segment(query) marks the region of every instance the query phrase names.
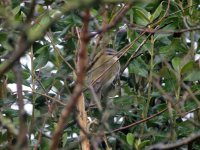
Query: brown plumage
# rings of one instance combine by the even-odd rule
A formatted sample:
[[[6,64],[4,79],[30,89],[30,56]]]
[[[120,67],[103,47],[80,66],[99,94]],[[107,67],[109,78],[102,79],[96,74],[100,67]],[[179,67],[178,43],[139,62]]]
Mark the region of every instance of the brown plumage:
[[[94,61],[94,62],[91,68],[88,72],[87,74],[88,82],[93,88],[99,100],[100,99],[101,99],[102,90],[105,90],[114,80],[119,74],[120,68],[120,64],[118,60],[117,53],[117,52],[112,49],[107,48],[107,49],[104,50],[100,52],[95,56]]]

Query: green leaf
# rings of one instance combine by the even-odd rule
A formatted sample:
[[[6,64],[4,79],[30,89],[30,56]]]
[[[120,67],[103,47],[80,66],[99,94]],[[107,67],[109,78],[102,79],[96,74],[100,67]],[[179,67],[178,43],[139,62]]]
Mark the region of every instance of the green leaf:
[[[141,143],[141,139],[137,139],[139,140],[136,140],[135,145],[136,150],[140,150],[140,147],[139,147]]]
[[[147,65],[142,58],[139,58],[135,60],[129,65],[128,70],[129,68],[129,73],[133,73],[143,77],[147,77],[148,75]]]
[[[193,61],[190,61],[184,65],[181,69],[181,72],[182,74],[191,72],[194,68],[195,64],[196,63],[192,60]]]
[[[23,70],[22,74],[24,79],[28,79],[30,76],[30,71],[27,66],[23,66],[26,68],[24,69]]]
[[[163,104],[159,104],[154,107],[154,109],[155,107],[157,111],[161,111],[167,107],[165,103]]]
[[[139,7],[135,7],[133,12],[134,14],[135,19],[137,24],[139,24],[145,26],[150,23],[150,19],[149,21],[151,15],[150,14],[149,12],[144,9]]]
[[[163,85],[164,83],[163,88],[167,91],[172,91],[176,90],[177,81],[176,77],[173,72],[168,69],[167,67],[163,67],[160,71],[160,76],[163,77]]]
[[[187,75],[184,79],[184,81],[196,81],[200,80],[200,70],[193,70],[192,72]]]
[[[48,45],[44,46],[37,50],[36,55],[38,55],[34,61],[35,70],[36,70],[46,65],[49,59],[49,52]]]
[[[7,37],[7,33],[5,32],[0,32],[0,43],[2,43],[6,41]]]
[[[192,126],[189,120],[186,120],[186,121],[178,123],[177,126],[178,124],[177,128],[178,126],[177,131],[177,133],[179,137],[183,137],[187,136],[191,134],[194,128],[194,126]]]
[[[169,42],[166,46],[162,46],[159,48],[159,52],[160,54],[161,60],[165,59],[166,60],[170,60],[179,54],[178,56],[184,54],[188,53],[187,52],[186,45],[184,44],[183,43],[180,39],[177,38],[176,40],[176,38]]]
[[[13,14],[16,15],[19,13],[21,7],[20,6],[16,6],[18,7],[15,7],[12,11]]]
[[[2,112],[4,113],[4,114],[10,118],[13,118],[18,116],[17,111],[18,110],[14,110],[10,108],[8,108]]]
[[[46,14],[42,16],[41,19],[42,20],[40,20],[31,27],[28,31],[28,38],[30,41],[34,41],[41,37],[45,34],[45,31],[48,27],[52,20],[50,16],[50,14]]]
[[[176,57],[172,59],[172,64],[173,68],[177,71],[180,72],[181,68],[181,59],[178,57]]]
[[[131,146],[133,146],[134,140],[135,139],[133,134],[132,133],[128,133],[126,136],[127,143]]]
[[[114,98],[114,101],[113,101],[115,105],[126,106],[124,105],[129,105],[130,106],[133,102],[133,96],[127,95],[129,96],[123,96]]]
[[[142,149],[149,144],[150,144],[150,140],[145,140],[141,142],[138,147],[140,148],[138,149]]]
[[[166,138],[166,134],[160,133],[159,134],[155,134],[155,136],[153,138],[154,141],[157,142],[164,141]]]
[[[51,87],[54,79],[52,78],[44,78],[43,81],[43,86],[47,89]]]
[[[44,150],[49,150],[50,148],[51,140],[43,136],[42,135],[41,145],[41,149]]]
[[[60,51],[56,46],[55,50],[56,48],[55,53],[55,63],[56,67],[60,68],[59,67],[61,66],[62,60],[62,59],[59,53],[61,53],[58,51]]]
[[[68,140],[68,136],[69,136],[67,132],[66,131],[63,135],[62,142],[64,147],[66,145]]]
[[[163,2],[161,2],[159,6],[158,6],[153,14],[152,14],[150,19],[152,23],[157,17],[159,17],[163,8]]]

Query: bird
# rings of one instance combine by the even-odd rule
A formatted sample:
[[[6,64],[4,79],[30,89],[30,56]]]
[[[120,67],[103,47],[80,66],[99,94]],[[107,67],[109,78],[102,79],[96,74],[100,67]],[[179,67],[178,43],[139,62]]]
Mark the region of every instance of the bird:
[[[120,63],[117,54],[118,54],[117,51],[114,50],[110,48],[106,48],[97,53],[92,62],[92,66],[90,68],[87,73],[87,78],[89,86],[92,87],[99,101],[102,97],[102,91],[108,90],[108,88],[113,82],[116,77],[119,76],[120,68]]]

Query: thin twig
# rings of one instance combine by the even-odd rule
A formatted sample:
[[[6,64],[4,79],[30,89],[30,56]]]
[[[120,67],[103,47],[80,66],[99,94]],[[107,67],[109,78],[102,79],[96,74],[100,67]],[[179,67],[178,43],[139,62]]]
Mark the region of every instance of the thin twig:
[[[98,108],[101,113],[103,109],[101,105],[100,100],[99,100],[97,95],[94,90],[93,86],[89,85],[89,88],[92,94],[93,98],[94,101],[97,106],[97,108]]]
[[[158,116],[163,113],[168,109],[166,108],[162,110],[157,113],[146,118],[141,120],[128,125],[123,127],[121,127],[112,131],[111,132],[111,133],[115,132],[124,130],[137,125],[148,121],[149,120],[157,116]],[[106,133],[109,134],[110,134],[110,133]]]
[[[16,148],[22,149],[20,148],[26,148],[27,146],[27,139],[26,134],[27,136],[27,131],[25,116],[24,104],[22,90],[22,70],[21,65],[18,60],[14,65],[13,70],[16,76],[17,92],[17,101],[19,109],[19,133],[21,134],[18,134],[17,143]]]
[[[200,30],[200,27],[195,27],[187,29],[183,29],[177,30],[178,29],[174,30],[166,30],[160,29],[162,30],[151,29],[151,30],[145,27],[143,28],[139,28],[134,27],[130,28],[133,29],[137,31],[146,31],[144,32],[149,33],[164,34],[169,34],[178,33],[182,33],[187,32],[196,31]]]
[[[120,71],[120,73],[121,75],[124,71],[126,69],[133,59],[135,59],[142,47],[147,41],[148,39],[151,35],[150,33],[142,42],[131,56],[123,67]]]
[[[36,91],[24,90],[22,91],[24,92],[28,92],[37,94],[45,97],[60,104],[60,105],[64,106],[67,105],[63,102],[64,100],[53,97],[52,97],[45,93],[44,94]]]
[[[67,66],[68,64],[68,66],[72,71],[76,71],[75,70],[71,65],[72,64],[68,63],[62,55],[58,48],[56,47],[54,41],[53,42],[53,37],[52,32],[48,31],[50,32],[47,32],[47,35],[52,45],[54,50],[64,62]]]
[[[176,143],[164,144],[162,143],[154,145],[146,149],[149,150],[173,150],[177,148],[190,143],[191,142],[196,140],[200,138],[200,132],[196,133],[194,133],[189,136],[185,138],[183,138],[175,142]]]
[[[38,148],[41,142],[42,138],[43,134],[44,136],[43,131],[45,127],[45,125],[50,115],[49,111],[47,115],[45,115],[45,117],[43,119],[42,127],[41,127],[39,132],[38,135],[37,142],[34,146],[34,150],[38,150]]]

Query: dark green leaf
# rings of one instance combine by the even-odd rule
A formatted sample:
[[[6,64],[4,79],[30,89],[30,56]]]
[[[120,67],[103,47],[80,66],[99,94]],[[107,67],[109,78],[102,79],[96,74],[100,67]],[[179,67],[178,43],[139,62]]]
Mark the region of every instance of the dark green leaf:
[[[144,9],[139,7],[135,7],[133,10],[134,16],[137,24],[139,24],[145,26],[149,23],[150,23],[150,13]]]
[[[45,46],[41,47],[41,48],[37,50],[36,54],[38,55],[34,61],[35,70],[40,69],[38,68],[44,67],[47,63],[49,59],[49,50],[48,46]]]
[[[157,7],[155,11],[151,16],[150,21],[151,19],[151,23],[153,21],[158,17],[159,17],[163,8],[162,9],[163,5],[163,3],[162,1],[158,7]]]

